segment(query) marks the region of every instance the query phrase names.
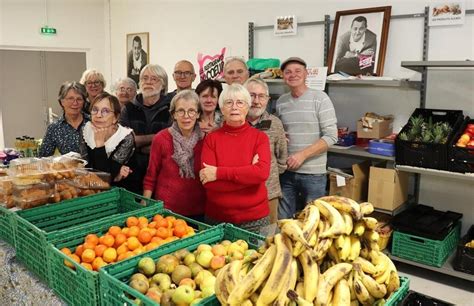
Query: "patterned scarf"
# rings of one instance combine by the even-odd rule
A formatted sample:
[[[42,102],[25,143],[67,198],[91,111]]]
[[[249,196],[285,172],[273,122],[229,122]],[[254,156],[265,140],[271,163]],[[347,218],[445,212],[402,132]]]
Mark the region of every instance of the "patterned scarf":
[[[188,139],[182,135],[177,123],[178,122],[174,122],[169,130],[173,138],[173,142],[174,152],[172,156],[173,160],[178,164],[180,177],[185,178],[195,178],[194,169],[194,148],[197,142],[202,139],[202,134],[199,126],[197,123],[195,126],[190,137]]]

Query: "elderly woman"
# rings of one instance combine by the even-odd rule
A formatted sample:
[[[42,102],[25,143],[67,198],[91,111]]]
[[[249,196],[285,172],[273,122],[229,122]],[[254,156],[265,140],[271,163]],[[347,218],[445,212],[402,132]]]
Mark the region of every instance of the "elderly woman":
[[[53,155],[57,149],[61,154],[65,154],[69,152],[79,152],[79,147],[81,136],[81,132],[84,125],[88,120],[88,118],[83,112],[83,108],[86,98],[87,93],[83,85],[77,82],[66,82],[61,85],[59,92],[58,100],[64,112],[62,117],[58,121],[51,124],[47,127],[46,133],[43,139],[39,154],[41,157]]]
[[[171,122],[169,108],[170,101],[166,99],[168,84],[168,77],[164,68],[158,65],[148,64],[141,70],[139,80],[139,85],[141,93],[137,95],[132,103],[128,103],[123,109],[120,118],[120,123],[125,126],[131,128],[135,133],[137,169],[138,175],[141,179],[145,176],[148,166],[151,143],[156,133],[170,126]]]
[[[271,162],[271,166],[270,175],[266,183],[270,208],[270,223],[275,223],[278,218],[279,199],[282,195],[280,184],[279,177],[287,168],[286,163],[288,155],[287,152],[287,142],[282,122],[275,116],[268,113],[266,109],[270,97],[267,84],[262,79],[250,79],[244,84],[251,95],[252,104],[247,116],[249,123],[256,128],[266,133],[270,140]]]
[[[135,143],[132,129],[124,127],[117,123],[120,113],[120,104],[117,98],[104,91],[94,99],[90,107],[91,121],[86,123],[83,130],[83,141],[81,144],[81,153],[88,161],[88,166],[92,168],[110,173],[114,185],[120,186],[136,193],[140,189],[139,182],[134,175],[131,175],[134,166],[132,157],[135,149]]]
[[[135,99],[137,92],[137,85],[133,79],[126,77],[128,78],[121,78],[116,81],[113,87],[114,89],[115,95],[118,99],[120,103],[121,109],[123,109],[126,104],[131,102]]]
[[[97,96],[103,92],[106,85],[104,77],[100,72],[95,69],[89,69],[84,71],[80,80],[80,83],[84,85],[86,89],[87,93],[87,99],[84,106],[84,111],[89,112],[90,104],[95,98]]]
[[[202,132],[206,134],[222,126],[222,116],[221,112],[217,109],[218,103],[218,98],[222,91],[222,86],[220,82],[213,80],[210,79],[202,81],[195,90],[199,97],[202,112],[199,119],[199,125]]]
[[[232,84],[224,90],[219,98],[219,105],[224,118],[224,123],[222,127],[207,135],[205,139],[202,154],[202,163],[203,167],[200,172],[200,178],[206,190],[207,197],[205,211],[206,222],[213,224],[224,222],[229,222],[248,230],[260,233],[263,227],[269,224],[269,208],[267,192],[265,183],[269,175],[271,158],[269,141],[266,134],[250,126],[246,119],[247,114],[251,105],[251,97],[247,90],[240,84]]]
[[[143,195],[148,198],[152,196],[157,199],[163,200],[166,208],[183,215],[202,220],[204,211],[205,191],[198,178],[200,166],[202,146],[202,134],[197,123],[200,113],[198,96],[192,90],[184,90],[177,93],[173,98],[170,105],[170,112],[173,119],[172,126],[159,132],[154,138],[152,144],[149,163],[143,186]]]

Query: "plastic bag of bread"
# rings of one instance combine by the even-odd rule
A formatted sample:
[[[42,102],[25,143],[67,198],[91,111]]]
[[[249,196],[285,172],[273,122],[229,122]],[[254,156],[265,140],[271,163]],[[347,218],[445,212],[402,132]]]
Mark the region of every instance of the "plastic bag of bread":
[[[25,209],[31,208],[43,205],[49,203],[50,199],[54,194],[54,187],[47,183],[42,182],[40,183],[24,185],[15,183],[14,181],[13,186],[12,195],[12,199],[14,203],[18,208]]]
[[[90,169],[77,169],[75,172],[75,176],[72,180],[74,186],[80,189],[103,190],[110,189],[110,174],[105,172],[97,171]]]
[[[81,159],[76,156],[72,155],[60,155],[62,156],[44,158],[45,168],[48,171],[45,174],[44,180],[53,183],[56,181],[66,179],[72,179],[75,175],[75,170],[79,168],[84,168],[86,161]]]
[[[79,197],[80,195],[79,189],[74,186],[73,182],[72,182],[68,180],[64,180],[60,181],[55,182],[55,191],[53,196],[51,200],[53,203],[57,203],[61,201],[66,200],[73,199]]]
[[[45,168],[43,160],[38,158],[19,158],[11,161],[9,168],[7,172],[9,176],[13,177],[15,181],[19,181],[21,185],[22,184],[33,184],[41,182],[44,177]]]
[[[10,177],[6,176],[4,177],[0,177],[0,203],[4,205],[1,206],[4,206],[8,208],[10,208],[14,206],[12,199],[13,179]]]

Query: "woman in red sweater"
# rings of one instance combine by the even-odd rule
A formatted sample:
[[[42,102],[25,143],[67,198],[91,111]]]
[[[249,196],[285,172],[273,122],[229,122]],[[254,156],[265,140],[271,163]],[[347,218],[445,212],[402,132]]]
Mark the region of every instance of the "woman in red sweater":
[[[210,224],[224,222],[232,223],[245,229],[260,233],[263,227],[269,225],[269,205],[265,183],[269,175],[271,161],[269,140],[266,134],[250,126],[246,119],[247,114],[251,104],[251,97],[247,90],[241,84],[232,84],[223,91],[219,99],[219,105],[224,118],[224,123],[222,127],[212,132],[205,137],[202,153],[202,169],[200,173],[200,178],[206,190],[205,220]]]
[[[170,112],[174,121],[171,127],[161,131],[154,136],[151,147],[149,163],[143,186],[144,190],[143,195],[150,198],[153,193],[153,198],[162,200],[166,208],[183,215],[199,220],[203,219],[205,196],[205,191],[198,178],[198,173],[200,168],[202,145],[202,134],[197,121],[200,113],[199,98],[192,90],[184,90],[175,95],[170,104]]]

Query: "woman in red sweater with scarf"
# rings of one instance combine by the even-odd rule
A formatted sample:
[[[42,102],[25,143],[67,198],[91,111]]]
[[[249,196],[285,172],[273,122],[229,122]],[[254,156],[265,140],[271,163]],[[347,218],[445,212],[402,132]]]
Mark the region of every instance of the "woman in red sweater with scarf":
[[[171,127],[161,131],[154,136],[151,147],[149,163],[143,185],[144,191],[143,195],[148,198],[152,196],[163,201],[166,208],[183,215],[202,221],[204,212],[205,192],[198,178],[201,162],[202,134],[197,121],[200,115],[199,98],[196,93],[190,90],[179,91],[172,100],[170,106],[170,112],[174,122]]]
[[[224,222],[228,222],[254,232],[261,233],[261,229],[269,224],[269,205],[265,183],[269,175],[271,160],[269,140],[266,134],[250,126],[246,119],[247,114],[251,104],[251,97],[247,90],[241,84],[232,84],[223,91],[219,99],[219,105],[224,118],[223,126],[207,135],[204,141],[202,153],[202,168],[200,172],[200,178],[206,191],[205,219],[207,223],[214,224]]]

